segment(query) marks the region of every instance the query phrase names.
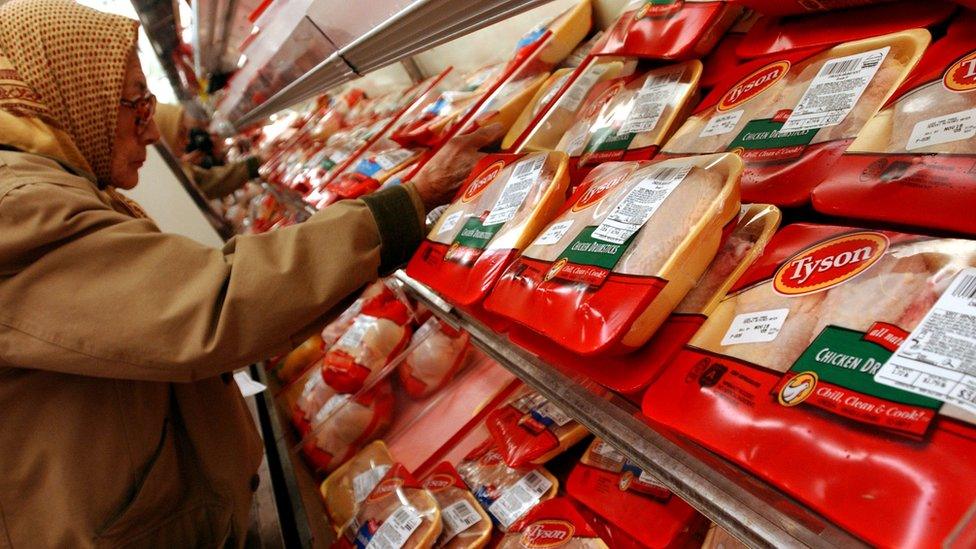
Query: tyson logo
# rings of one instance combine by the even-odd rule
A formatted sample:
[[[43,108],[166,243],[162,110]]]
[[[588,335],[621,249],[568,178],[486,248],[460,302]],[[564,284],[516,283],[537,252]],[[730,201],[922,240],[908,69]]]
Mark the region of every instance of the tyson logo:
[[[574,204],[572,208],[572,212],[579,212],[599,202],[625,179],[625,175],[621,175],[616,177],[602,181],[593,183],[580,197]]]
[[[567,543],[572,540],[575,529],[572,523],[561,520],[541,520],[531,524],[527,527],[523,531],[520,541],[523,547],[530,549],[542,549],[558,547]]]
[[[791,66],[788,61],[783,60],[765,66],[755,71],[741,80],[725,93],[719,102],[717,107],[718,111],[726,111],[755,97],[772,86],[787,74]]]
[[[370,502],[378,501],[395,492],[402,487],[404,483],[404,479],[393,477],[384,480],[374,487],[374,488],[367,499]]]
[[[866,231],[837,237],[811,247],[787,259],[776,272],[773,279],[774,289],[779,294],[789,296],[808,294],[826,290],[852,279],[867,270],[883,256],[889,245],[888,238],[882,233]]]
[[[943,83],[946,88],[952,91],[959,92],[964,92],[976,89],[976,50],[963,57],[948,68],[945,73],[943,79]]]
[[[583,110],[583,117],[588,118],[595,117],[602,109],[606,105],[611,102],[616,95],[624,88],[624,82],[621,78],[614,82],[602,92],[593,100],[588,103]]]
[[[426,480],[423,487],[433,492],[439,492],[453,485],[454,485],[454,479],[449,475],[442,473],[434,475]]]
[[[480,173],[466,188],[462,196],[462,202],[469,202],[481,194],[497,177],[505,167],[505,161],[499,160],[489,166]]]

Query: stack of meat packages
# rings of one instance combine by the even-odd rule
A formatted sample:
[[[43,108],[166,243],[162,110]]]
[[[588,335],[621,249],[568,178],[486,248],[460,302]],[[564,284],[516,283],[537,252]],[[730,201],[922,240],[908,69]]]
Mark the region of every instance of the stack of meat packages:
[[[976,448],[976,226],[971,213],[976,207],[976,14],[951,2],[632,1],[574,68],[557,70],[544,80],[504,137],[503,150],[480,161],[406,268],[406,273],[517,345],[565,371],[575,372],[632,401],[651,419],[713,450],[795,497],[860,539],[882,546],[937,546],[963,526],[971,506],[976,466],[967,458]],[[587,470],[619,475],[628,467],[596,446],[579,461]],[[593,508],[598,514],[614,507],[609,501]]]

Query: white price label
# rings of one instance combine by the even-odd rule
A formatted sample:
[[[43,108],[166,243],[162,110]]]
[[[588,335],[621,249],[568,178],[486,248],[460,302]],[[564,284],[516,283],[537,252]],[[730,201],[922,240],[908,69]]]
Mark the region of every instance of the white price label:
[[[500,195],[483,224],[485,227],[504,223],[514,218],[517,212],[527,197],[533,185],[538,179],[547,158],[546,154],[538,154],[523,159],[516,163],[508,180]]]
[[[594,63],[583,72],[570,86],[557,105],[570,111],[576,111],[589,92],[608,68],[607,64]]]
[[[690,171],[691,167],[652,167],[639,183],[619,202],[592,234],[592,238],[616,244],[623,244],[643,226],[684,179]]]
[[[659,120],[665,109],[672,100],[683,73],[682,70],[670,73],[648,77],[636,97],[632,109],[625,122],[617,133],[622,134],[647,132],[656,127]]]
[[[459,211],[451,214],[444,218],[444,220],[440,226],[437,234],[439,235],[444,233],[450,231],[456,227],[464,212]]]
[[[976,136],[976,108],[962,111],[921,121],[915,124],[905,148],[909,151],[935,145],[968,139]]]
[[[371,316],[365,315],[359,315],[338,341],[336,345],[349,349],[356,349],[361,345],[367,333],[372,327],[376,325],[377,319]]]
[[[638,477],[638,481],[644,484],[649,486],[663,488],[668,488],[657,479],[657,478],[642,470],[641,471]]]
[[[625,456],[603,440],[598,440],[594,445],[593,452],[613,462],[622,464],[625,460]]]
[[[884,61],[891,47],[885,47],[879,49],[827,61],[810,84],[787,120],[778,133],[810,130],[840,124],[855,106]]]
[[[566,414],[551,402],[547,401],[534,409],[534,412],[542,417],[550,419],[557,426],[562,427],[572,421],[572,418]]]
[[[508,489],[493,503],[489,507],[489,512],[497,519],[505,530],[540,502],[541,497],[549,491],[552,485],[550,480],[536,471],[532,471],[521,478],[518,482]]]
[[[414,152],[406,149],[396,149],[384,152],[378,155],[374,158],[375,162],[381,166],[384,170],[388,171],[395,168],[414,156]]]
[[[918,325],[873,377],[876,382],[894,387],[956,405],[972,413],[976,413],[976,268],[968,268],[959,273],[951,284]]]
[[[422,520],[420,514],[415,508],[408,506],[402,506],[387,518],[379,527],[367,546],[367,549],[400,549],[421,524]]]
[[[738,344],[769,342],[774,341],[778,335],[789,313],[789,308],[771,310],[739,314],[733,320],[721,342],[723,346]]]
[[[477,524],[482,520],[482,516],[477,511],[468,501],[462,499],[442,509],[441,515],[443,522],[444,530],[439,543],[441,546],[445,545],[460,533]]]
[[[700,133],[698,137],[709,137],[727,134],[735,130],[744,113],[744,109],[735,111],[718,114],[711,117]]]
[[[353,480],[353,486],[355,502],[358,504],[362,503],[380,481],[384,477],[391,467],[384,464],[373,468],[357,475]]]
[[[558,243],[565,235],[575,222],[572,220],[568,220],[550,225],[533,243],[533,245],[552,245]]]

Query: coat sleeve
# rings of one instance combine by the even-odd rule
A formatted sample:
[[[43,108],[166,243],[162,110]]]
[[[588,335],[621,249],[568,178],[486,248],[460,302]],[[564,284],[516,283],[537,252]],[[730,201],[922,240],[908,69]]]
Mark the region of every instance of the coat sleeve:
[[[404,262],[422,238],[423,208],[413,190],[400,188],[375,194],[365,199],[333,204],[301,225],[231,240],[222,250],[210,248],[180,236],[161,233],[150,220],[130,218],[109,208],[92,192],[54,184],[36,183],[19,186],[0,197],[0,357],[14,366],[109,378],[186,382],[217,375],[282,352],[298,343],[292,338],[304,332],[352,292]]]
[[[250,180],[258,177],[258,159],[250,156],[247,160],[231,164],[206,169],[195,166],[189,166],[194,181],[208,199],[221,198],[234,192]]]

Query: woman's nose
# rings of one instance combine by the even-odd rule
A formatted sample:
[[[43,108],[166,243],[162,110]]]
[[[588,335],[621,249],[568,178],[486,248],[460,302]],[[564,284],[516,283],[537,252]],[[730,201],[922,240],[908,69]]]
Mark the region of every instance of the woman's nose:
[[[146,145],[152,144],[158,142],[161,136],[157,125],[154,119],[150,118],[149,123],[141,134],[139,139]]]

